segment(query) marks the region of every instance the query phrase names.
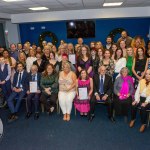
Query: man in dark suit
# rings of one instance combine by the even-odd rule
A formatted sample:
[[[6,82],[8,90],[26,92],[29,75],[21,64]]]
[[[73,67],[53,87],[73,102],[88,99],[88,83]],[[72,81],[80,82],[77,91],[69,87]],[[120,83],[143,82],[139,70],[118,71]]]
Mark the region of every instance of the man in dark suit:
[[[94,114],[95,106],[98,101],[102,101],[103,102],[107,105],[108,111],[108,115],[109,119],[113,122],[115,121],[113,117],[112,102],[112,96],[113,88],[112,77],[110,77],[110,76],[106,74],[106,70],[105,66],[100,66],[98,70],[99,74],[95,74],[93,79],[94,83],[94,90],[93,95],[91,99],[90,104],[91,109],[89,115],[89,121],[92,121],[94,117]]]
[[[9,108],[11,112],[11,114],[9,118],[8,119],[9,122],[11,122],[17,119],[18,119],[18,118],[17,114],[20,107],[21,102],[23,98],[26,94],[27,88],[27,82],[28,74],[24,69],[24,65],[22,63],[18,63],[17,66],[17,71],[14,76],[13,83],[13,87],[12,92],[7,100],[7,103]],[[16,101],[16,105],[14,105],[14,99],[17,98]]]
[[[32,65],[30,75],[29,73],[28,79],[27,94],[27,110],[26,119],[30,118],[30,117],[32,113],[32,101],[34,105],[34,112],[35,110],[34,118],[36,121],[39,117],[39,103],[41,90],[40,89],[40,82],[41,76],[39,72],[38,74],[38,67],[36,65]],[[35,92],[30,91],[30,83],[32,83],[35,82],[37,83],[37,91]]]

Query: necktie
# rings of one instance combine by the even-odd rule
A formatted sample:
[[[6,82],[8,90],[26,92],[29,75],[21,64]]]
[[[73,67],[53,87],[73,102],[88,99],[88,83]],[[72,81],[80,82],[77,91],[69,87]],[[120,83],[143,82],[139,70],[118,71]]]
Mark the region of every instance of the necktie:
[[[22,81],[21,74],[20,72],[19,74],[19,79],[18,84],[18,88],[20,88],[21,84],[21,79]]]
[[[35,75],[32,75],[32,81],[35,81]]]
[[[103,82],[103,76],[101,74],[100,86],[100,93],[103,94],[104,94],[104,92],[103,85],[104,87]]]

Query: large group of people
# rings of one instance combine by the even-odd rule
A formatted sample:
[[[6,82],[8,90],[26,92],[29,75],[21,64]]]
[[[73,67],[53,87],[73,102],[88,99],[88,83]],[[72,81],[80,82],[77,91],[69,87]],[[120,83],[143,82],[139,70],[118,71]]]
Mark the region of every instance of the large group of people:
[[[138,109],[140,110],[141,122],[140,132],[142,132],[146,129],[148,114],[147,110],[150,109],[150,42],[149,40],[146,46],[144,40],[140,35],[133,38],[128,36],[127,31],[122,31],[121,36],[115,44],[110,36],[106,38],[106,45],[99,41],[93,41],[88,45],[84,44],[83,38],[78,38],[77,44],[67,43],[62,39],[58,48],[50,42],[44,41],[43,40],[42,47],[38,47],[36,44],[32,44],[28,41],[23,45],[19,42],[16,46],[13,42],[8,50],[0,46],[0,75],[1,101],[3,99],[3,103],[1,102],[1,107],[7,105],[10,111],[10,115],[8,118],[8,122],[12,122],[18,119],[20,109],[23,98],[26,98],[27,106],[27,112],[25,118],[29,119],[34,112],[34,119],[37,120],[40,115],[40,104],[44,105],[44,110],[49,114],[55,113],[57,102],[58,101],[63,114],[63,121],[70,121],[72,108],[74,106],[77,111],[79,111],[81,116],[86,116],[91,123],[95,116],[95,107],[98,102],[101,102],[107,105],[108,118],[111,122],[115,122],[114,113],[115,111],[115,115],[122,115],[127,117],[131,112],[131,120],[129,124],[131,128],[134,126],[136,118],[136,113]]]

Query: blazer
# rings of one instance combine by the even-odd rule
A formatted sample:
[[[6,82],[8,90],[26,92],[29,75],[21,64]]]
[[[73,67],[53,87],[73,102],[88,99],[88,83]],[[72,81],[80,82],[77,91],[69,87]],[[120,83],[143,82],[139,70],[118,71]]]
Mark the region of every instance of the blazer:
[[[107,94],[108,96],[112,96],[111,95],[113,91],[113,86],[112,77],[108,76],[110,75],[105,74],[104,85],[104,94]],[[93,78],[94,87],[94,91],[93,94],[98,93],[99,93],[100,82],[99,75],[100,74],[95,74]]]
[[[24,69],[21,82],[22,86],[22,89],[25,91],[27,91],[27,82],[28,78],[28,74]],[[20,72],[16,72],[14,75],[13,82],[12,86],[13,84],[13,87],[16,87],[18,79],[19,73]]]
[[[37,84],[39,88],[40,91],[41,89],[40,84],[41,78],[41,74],[39,73],[37,73]],[[28,80],[27,84],[28,82],[27,86],[27,90],[29,90],[29,82],[32,81],[32,73],[29,73],[28,76]]]

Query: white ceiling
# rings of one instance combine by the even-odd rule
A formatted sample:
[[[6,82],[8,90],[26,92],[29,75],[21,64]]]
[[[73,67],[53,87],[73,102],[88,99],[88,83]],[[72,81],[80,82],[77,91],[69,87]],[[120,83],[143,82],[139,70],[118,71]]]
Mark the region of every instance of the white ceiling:
[[[0,13],[16,14],[25,13],[39,12],[43,12],[43,11],[34,11],[27,9],[30,7],[47,7],[50,9],[45,11],[44,12],[49,11],[62,11],[69,10],[92,9],[96,9],[103,8],[103,3],[106,2],[118,2],[123,1],[123,5],[118,7],[143,7],[150,6],[150,0],[27,0],[16,2],[5,2],[1,0],[0,1]]]

